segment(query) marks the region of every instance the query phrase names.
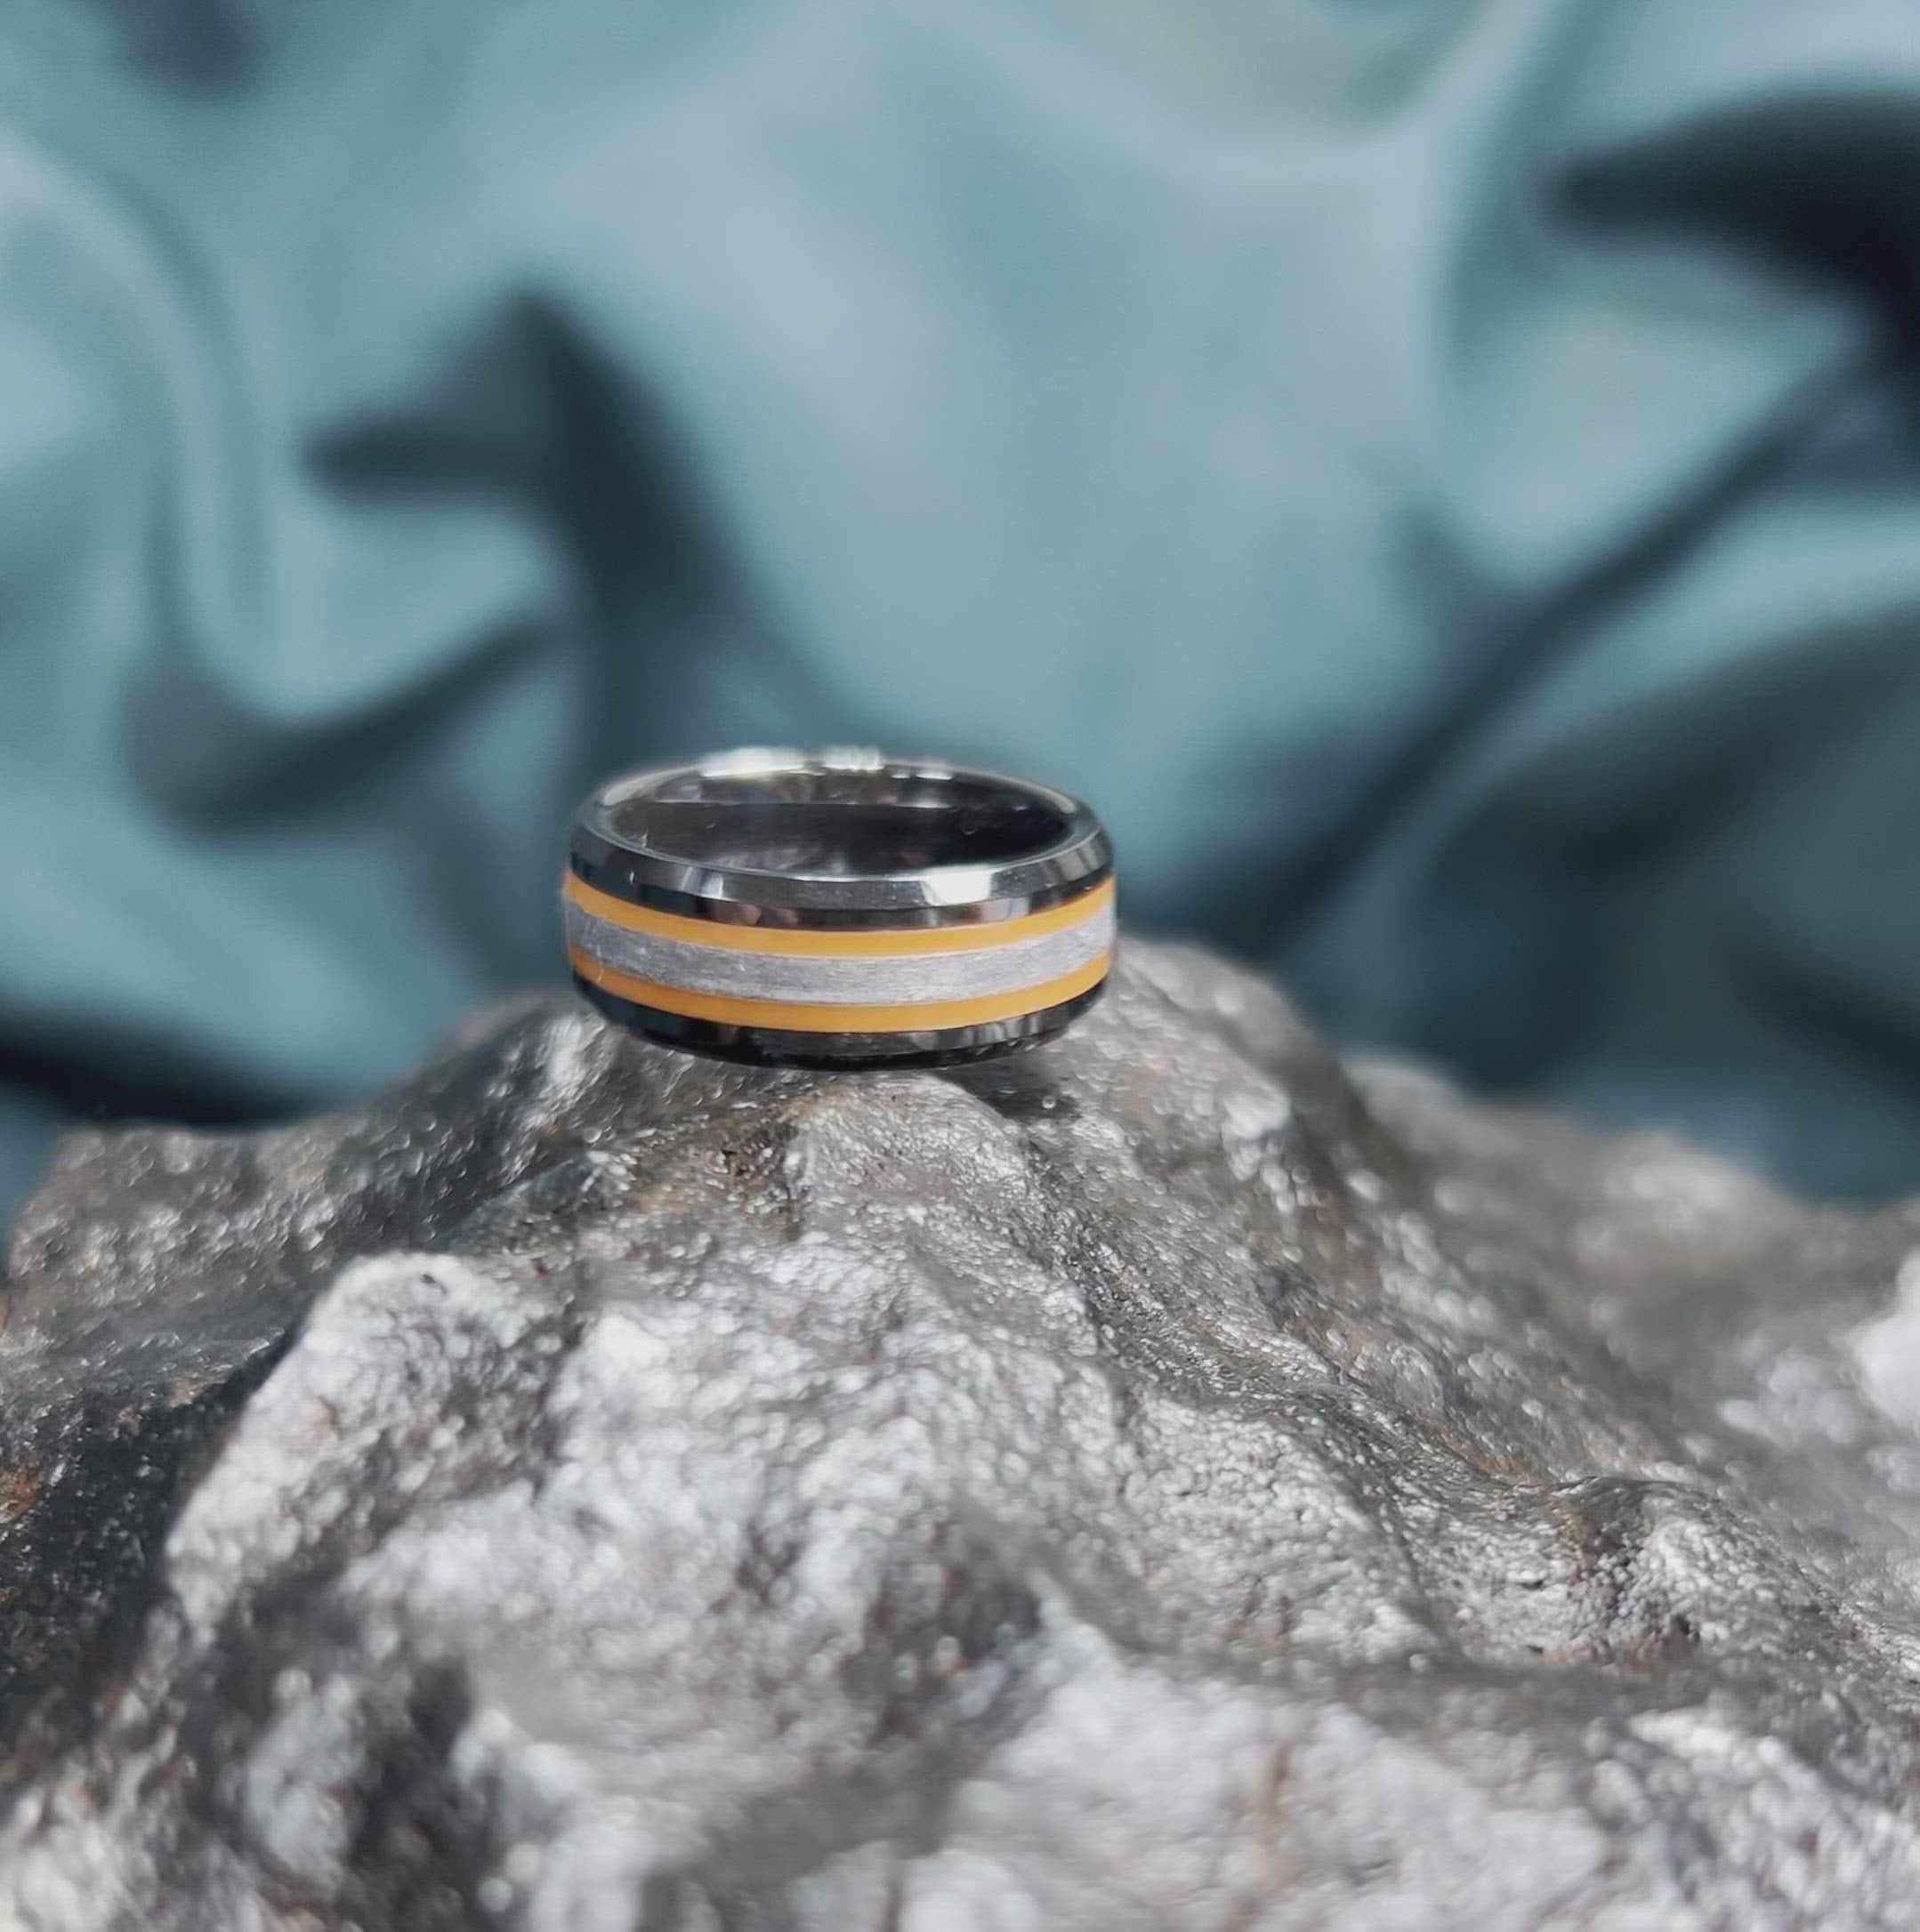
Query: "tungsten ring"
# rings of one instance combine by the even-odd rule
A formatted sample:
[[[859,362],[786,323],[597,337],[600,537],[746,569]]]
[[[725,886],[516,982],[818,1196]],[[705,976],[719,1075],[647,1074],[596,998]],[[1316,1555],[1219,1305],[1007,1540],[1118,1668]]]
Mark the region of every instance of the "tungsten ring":
[[[1076,800],[1045,786],[992,774],[841,750],[811,756],[785,752],[741,752],[617,778],[585,801],[574,830],[562,895],[575,985],[610,1020],[681,1050],[753,1063],[847,1069],[939,1066],[983,1059],[1033,1045],[1060,1032],[1099,997],[1113,956],[1115,918],[1111,848],[1095,814]]]

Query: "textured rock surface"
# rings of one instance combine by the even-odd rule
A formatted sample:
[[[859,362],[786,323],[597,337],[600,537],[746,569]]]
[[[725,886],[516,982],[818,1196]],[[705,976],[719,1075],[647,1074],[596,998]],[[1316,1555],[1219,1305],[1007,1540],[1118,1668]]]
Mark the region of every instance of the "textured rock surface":
[[[0,1370],[0,1748],[12,1799],[0,1844],[0,1926],[56,1928],[532,1927],[572,1932],[1027,1932],[1027,1928],[1910,1927],[1920,1887],[1920,1212],[1811,1212],[1700,1154],[1476,1106],[1405,1069],[1340,1070],[1267,986],[1199,955],[1134,946],[1111,999],[1066,1042],[999,1068],[849,1081],[727,1070],[626,1042],[569,1002],[488,1015],[404,1091],[361,1114],[240,1140],[157,1131],[76,1140],[15,1232]]]

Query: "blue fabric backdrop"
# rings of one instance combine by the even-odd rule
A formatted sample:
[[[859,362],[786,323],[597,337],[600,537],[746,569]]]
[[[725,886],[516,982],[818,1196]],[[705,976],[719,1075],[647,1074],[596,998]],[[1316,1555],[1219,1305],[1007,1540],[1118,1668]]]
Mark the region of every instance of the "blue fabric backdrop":
[[[240,1115],[335,1102],[391,1077],[483,994],[553,975],[557,844],[576,795],[620,762],[746,741],[866,741],[1002,762],[1085,791],[1115,826],[1135,922],[1203,932],[1272,966],[1343,1034],[1432,1051],[1481,1080],[1704,1133],[1821,1187],[1877,1191],[1920,1181],[1920,14],[1901,0],[13,0],[0,34],[0,1200],[75,1110]]]

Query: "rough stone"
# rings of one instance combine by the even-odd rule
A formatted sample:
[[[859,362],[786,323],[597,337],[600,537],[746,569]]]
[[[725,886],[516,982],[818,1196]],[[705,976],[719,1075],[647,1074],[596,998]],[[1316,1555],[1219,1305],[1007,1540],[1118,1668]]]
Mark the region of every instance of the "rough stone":
[[[1814,1210],[1698,1151],[1473,1102],[1415,1069],[1336,1063],[1267,985],[1197,953],[1133,945],[1109,1001],[1065,1042],[996,1067],[857,1079],[730,1069],[645,1047],[562,1001],[485,1014],[405,1088],[359,1113],[245,1139],[156,1131],[77,1138],[14,1230],[0,1364],[0,1927],[60,1932],[528,1928],[545,1932],[1279,1932],[1309,1928],[1910,1928],[1920,1892],[1920,1209]]]

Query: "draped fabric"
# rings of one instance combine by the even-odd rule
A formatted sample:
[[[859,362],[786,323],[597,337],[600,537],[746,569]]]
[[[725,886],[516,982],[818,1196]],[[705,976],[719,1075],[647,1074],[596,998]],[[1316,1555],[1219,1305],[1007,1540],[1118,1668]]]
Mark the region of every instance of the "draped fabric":
[[[1872,1192],[1920,1184],[1920,14],[1894,0],[18,0],[0,15],[0,1201],[26,1183],[62,1122],[128,1113],[230,1119],[343,1101],[395,1075],[488,992],[557,978],[556,865],[577,795],[619,764],[743,743],[871,743],[1023,769],[1095,800],[1117,835],[1131,921],[1212,938],[1272,969],[1341,1036],[1434,1054],[1477,1082],[1696,1132],[1822,1189]]]

